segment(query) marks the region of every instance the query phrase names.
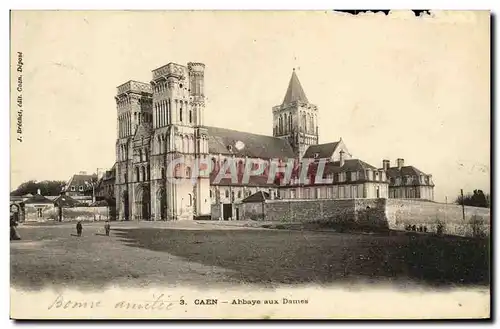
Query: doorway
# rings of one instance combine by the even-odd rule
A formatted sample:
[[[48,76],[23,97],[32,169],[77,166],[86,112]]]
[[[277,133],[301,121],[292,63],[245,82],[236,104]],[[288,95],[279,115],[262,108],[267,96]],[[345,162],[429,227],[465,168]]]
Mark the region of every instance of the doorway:
[[[223,219],[225,220],[229,220],[230,217],[232,217],[232,204],[223,204]]]

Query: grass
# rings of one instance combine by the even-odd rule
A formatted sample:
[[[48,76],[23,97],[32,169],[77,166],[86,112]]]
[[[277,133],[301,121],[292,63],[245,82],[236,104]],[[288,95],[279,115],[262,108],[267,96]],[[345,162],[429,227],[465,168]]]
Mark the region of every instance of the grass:
[[[306,283],[326,284],[358,281],[418,283],[435,286],[462,285],[489,285],[489,241],[458,238],[443,238],[421,235],[410,236],[406,235],[361,234],[289,230],[243,229],[222,229],[216,225],[197,225],[204,229],[188,230],[156,227],[152,225],[145,227],[129,227],[112,222],[112,237],[94,234],[99,230],[103,234],[102,223],[84,225],[84,235],[81,239],[70,235],[75,233],[73,225],[23,227],[19,229],[23,241],[11,242],[11,281],[12,285],[37,289],[50,285],[99,288],[112,283],[139,286],[154,284],[186,284],[209,285],[220,283],[248,283],[268,285]]]

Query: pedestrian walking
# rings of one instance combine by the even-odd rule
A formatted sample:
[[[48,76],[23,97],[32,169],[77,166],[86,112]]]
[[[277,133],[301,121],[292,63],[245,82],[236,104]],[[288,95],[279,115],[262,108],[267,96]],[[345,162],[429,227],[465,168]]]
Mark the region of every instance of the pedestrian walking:
[[[77,226],[76,224],[77,235],[79,238],[82,234],[82,230],[83,228],[81,222],[82,221],[78,221]]]

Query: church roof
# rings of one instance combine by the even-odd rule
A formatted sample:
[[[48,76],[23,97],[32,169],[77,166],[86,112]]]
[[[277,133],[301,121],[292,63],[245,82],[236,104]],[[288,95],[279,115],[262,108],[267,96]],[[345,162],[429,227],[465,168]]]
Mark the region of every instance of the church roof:
[[[285,97],[283,101],[283,104],[288,104],[297,101],[308,103],[308,100],[301,85],[297,75],[294,68]]]
[[[209,138],[208,143],[209,149],[209,153],[215,154],[234,155],[240,157],[246,157],[267,159],[278,158],[294,158],[294,153],[289,143],[285,140],[270,136],[262,135],[215,127],[207,127]]]
[[[305,158],[331,158],[333,154],[339,143],[338,141],[336,142],[326,143],[324,144],[310,145],[305,152],[303,156]],[[317,153],[317,157],[315,156]]]

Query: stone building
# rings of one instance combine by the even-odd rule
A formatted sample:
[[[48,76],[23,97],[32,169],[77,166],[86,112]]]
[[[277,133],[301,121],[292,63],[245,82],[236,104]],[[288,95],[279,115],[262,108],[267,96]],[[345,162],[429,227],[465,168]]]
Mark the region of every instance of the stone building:
[[[342,139],[334,143],[318,144],[319,137],[317,117],[318,107],[309,102],[294,69],[282,104],[272,107],[273,119],[273,137],[205,125],[204,63],[190,63],[183,65],[170,63],[152,71],[152,79],[150,84],[131,80],[117,87],[116,99],[118,119],[118,137],[116,143],[116,178],[114,191],[119,220],[171,220],[205,218],[239,219],[239,205],[247,197],[258,192],[265,192],[271,199],[280,198],[388,198],[389,180],[384,169],[378,169],[361,160],[353,158]],[[332,182],[304,182],[293,176],[291,181],[285,182],[280,170],[292,161],[296,170],[303,159],[310,160],[312,173],[324,164],[324,178]],[[258,170],[248,177],[248,170]]]

